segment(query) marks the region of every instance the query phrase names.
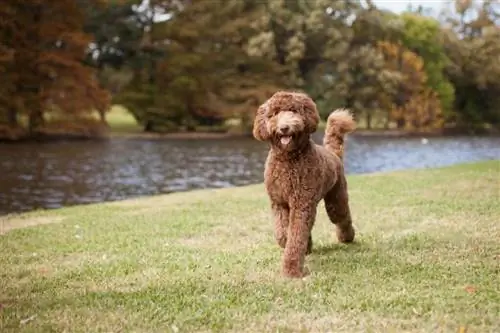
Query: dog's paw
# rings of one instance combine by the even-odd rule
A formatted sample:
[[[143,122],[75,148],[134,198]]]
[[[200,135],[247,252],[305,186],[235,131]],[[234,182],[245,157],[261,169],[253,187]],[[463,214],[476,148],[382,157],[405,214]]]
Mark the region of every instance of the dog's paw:
[[[309,240],[306,252],[306,255],[310,255],[312,252],[313,245],[312,240]]]
[[[306,255],[308,255],[312,253],[313,243],[312,236],[309,236],[308,241],[306,253]]]
[[[287,278],[292,278],[294,279],[299,278],[303,278],[309,275],[310,273],[309,269],[306,267],[305,267],[301,270],[288,270],[284,269],[283,272],[283,276]]]
[[[355,231],[353,227],[351,226],[350,228],[344,229],[337,228],[336,233],[338,241],[342,243],[352,243],[355,237]]]

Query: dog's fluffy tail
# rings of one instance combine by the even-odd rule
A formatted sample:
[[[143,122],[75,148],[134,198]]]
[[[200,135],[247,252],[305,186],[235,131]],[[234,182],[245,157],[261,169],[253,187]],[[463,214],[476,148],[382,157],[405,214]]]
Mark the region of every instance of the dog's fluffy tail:
[[[346,109],[337,109],[330,114],[327,120],[326,128],[323,143],[327,150],[337,155],[341,159],[343,159],[344,151],[344,141],[346,134],[350,133],[356,129],[356,124],[350,111]]]

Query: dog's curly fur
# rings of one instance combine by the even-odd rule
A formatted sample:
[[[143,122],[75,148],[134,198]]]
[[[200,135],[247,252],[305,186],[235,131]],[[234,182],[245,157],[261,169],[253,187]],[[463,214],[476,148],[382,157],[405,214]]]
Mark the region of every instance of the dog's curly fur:
[[[253,135],[257,140],[271,144],[264,171],[266,190],[270,199],[275,222],[275,237],[280,247],[284,248],[282,268],[284,275],[290,277],[301,277],[307,274],[304,268],[304,259],[312,250],[311,230],[315,221],[317,205],[323,198],[329,219],[335,224],[337,237],[340,242],[352,242],[355,236],[349,207],[347,186],[342,159],[344,151],[344,136],[355,129],[355,123],[352,116],[348,110],[340,109],[333,112],[328,117],[323,145],[316,145],[309,136],[318,129],[319,115],[314,101],[307,94],[296,92],[279,91],[258,108],[254,122]]]

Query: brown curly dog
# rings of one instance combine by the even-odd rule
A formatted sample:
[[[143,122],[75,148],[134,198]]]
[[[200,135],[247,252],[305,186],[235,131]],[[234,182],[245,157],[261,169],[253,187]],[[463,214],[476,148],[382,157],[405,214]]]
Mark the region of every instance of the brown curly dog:
[[[346,109],[340,109],[333,112],[328,117],[323,146],[316,145],[309,136],[316,131],[319,120],[319,115],[315,104],[312,99],[305,94],[296,92],[279,91],[258,108],[254,122],[253,135],[257,140],[269,142],[270,148],[265,167],[265,186],[270,200],[275,222],[275,238],[284,251],[282,267],[283,274],[288,277],[304,277],[307,273],[304,267],[305,255],[311,253],[312,247],[311,231],[315,221],[317,205],[323,198],[329,219],[335,224],[337,237],[340,242],[352,242],[355,236],[348,201],[347,185],[342,161],[345,135],[355,129],[355,123],[351,114]]]

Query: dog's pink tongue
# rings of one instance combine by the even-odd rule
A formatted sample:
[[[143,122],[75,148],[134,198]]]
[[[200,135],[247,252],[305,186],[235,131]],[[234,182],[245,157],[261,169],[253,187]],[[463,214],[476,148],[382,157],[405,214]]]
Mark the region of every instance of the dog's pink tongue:
[[[290,143],[291,139],[291,137],[289,136],[282,136],[280,140],[283,145],[288,145]]]

